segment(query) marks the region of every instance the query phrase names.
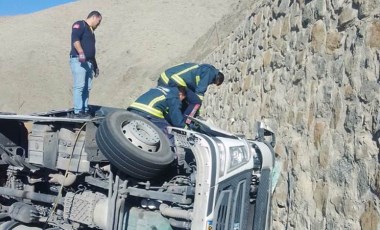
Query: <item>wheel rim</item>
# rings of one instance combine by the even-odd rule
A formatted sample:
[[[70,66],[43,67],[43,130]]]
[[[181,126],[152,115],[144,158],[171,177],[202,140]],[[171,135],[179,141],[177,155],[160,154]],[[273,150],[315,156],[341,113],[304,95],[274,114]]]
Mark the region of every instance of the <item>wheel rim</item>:
[[[150,152],[155,152],[157,151],[159,147],[160,141],[159,135],[155,129],[148,124],[142,121],[137,120],[133,120],[133,121],[123,123],[122,126],[122,132],[126,139],[127,139],[135,146],[145,151]]]

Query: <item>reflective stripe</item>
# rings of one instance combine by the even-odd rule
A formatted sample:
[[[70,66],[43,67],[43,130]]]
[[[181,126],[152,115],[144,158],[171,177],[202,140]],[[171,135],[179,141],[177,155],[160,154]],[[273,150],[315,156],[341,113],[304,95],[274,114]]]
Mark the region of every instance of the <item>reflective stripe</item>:
[[[181,71],[176,74],[179,75],[180,75],[194,69],[199,67],[199,65],[195,65],[193,66],[188,68]]]
[[[205,97],[201,95],[197,95],[202,102],[204,98]]]
[[[171,78],[181,86],[187,87],[185,86],[187,86],[185,81],[180,77],[176,74],[174,75],[172,75]]]
[[[181,71],[177,73],[172,75],[170,78],[174,80],[176,82],[181,86],[187,87],[187,85],[185,81],[178,75],[180,75],[189,71],[195,69],[199,67],[199,65],[195,65]],[[167,84],[168,84],[169,78],[164,71],[161,75],[161,79]],[[198,80],[197,80],[198,82],[200,81]]]
[[[150,107],[147,105],[135,102],[131,104],[130,107],[138,109],[146,112],[150,114],[160,118],[164,118],[163,113],[160,111],[154,108]]]
[[[163,87],[159,86],[155,88],[161,92],[166,96],[169,91],[168,88]]]
[[[196,83],[197,87],[200,80],[200,76],[198,74],[196,77]]]
[[[163,95],[158,97],[157,97],[151,101],[148,105],[148,106],[153,108],[153,107],[156,103],[160,101],[165,100],[166,97]]]
[[[168,84],[169,80],[169,79],[164,71],[161,75],[161,79],[163,80],[165,84]]]

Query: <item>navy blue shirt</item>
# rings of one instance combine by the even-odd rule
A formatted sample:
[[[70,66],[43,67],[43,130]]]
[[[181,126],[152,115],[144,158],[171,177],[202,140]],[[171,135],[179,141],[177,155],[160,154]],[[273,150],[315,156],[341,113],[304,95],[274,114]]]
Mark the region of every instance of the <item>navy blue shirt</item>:
[[[136,99],[136,101],[129,106],[128,109],[134,109],[148,114],[155,117],[165,119],[173,126],[182,128],[186,126],[181,110],[182,103],[179,97],[179,91],[177,87],[165,87],[159,86],[151,89]]]
[[[209,85],[213,83],[219,71],[213,66],[209,64],[202,64],[188,63],[184,63],[179,65],[172,67],[166,70],[161,76],[165,74],[169,80],[168,85],[171,86],[179,85],[184,86],[196,93],[201,100],[203,100],[203,97]],[[180,78],[178,81],[178,77]]]
[[[91,27],[83,20],[75,22],[72,26],[71,41],[71,50],[70,55],[73,56],[78,56],[78,53],[73,44],[74,42],[79,41],[81,45],[85,55],[87,59],[94,59],[95,57],[96,51],[95,44],[96,40],[95,39],[95,35]]]

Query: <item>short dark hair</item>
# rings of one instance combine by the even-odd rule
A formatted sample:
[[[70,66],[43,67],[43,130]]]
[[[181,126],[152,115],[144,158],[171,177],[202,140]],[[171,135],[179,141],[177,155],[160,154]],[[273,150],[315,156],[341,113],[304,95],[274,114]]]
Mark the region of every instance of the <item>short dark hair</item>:
[[[181,93],[186,96],[186,87],[182,86],[177,86],[178,89],[180,93]]]
[[[218,86],[222,84],[224,80],[224,74],[222,72],[218,72],[218,73],[215,78],[214,81],[214,83]]]
[[[102,17],[100,13],[101,12],[95,11],[91,11],[93,12],[90,12],[88,16],[86,17],[88,18],[92,18],[90,17],[95,16],[99,18],[100,17]]]

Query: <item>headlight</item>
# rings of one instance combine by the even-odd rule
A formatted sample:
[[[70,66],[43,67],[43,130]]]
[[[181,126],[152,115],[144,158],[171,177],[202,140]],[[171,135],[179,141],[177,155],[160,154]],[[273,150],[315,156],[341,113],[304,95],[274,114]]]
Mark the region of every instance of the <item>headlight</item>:
[[[219,167],[219,176],[223,176],[225,171],[226,159],[226,153],[224,145],[220,143],[218,143],[217,146],[218,146],[219,154],[219,158],[220,162]]]
[[[229,166],[228,171],[232,170],[243,164],[244,164],[249,161],[248,153],[246,148],[244,147],[246,146],[235,146],[229,148],[230,158],[230,162]]]

